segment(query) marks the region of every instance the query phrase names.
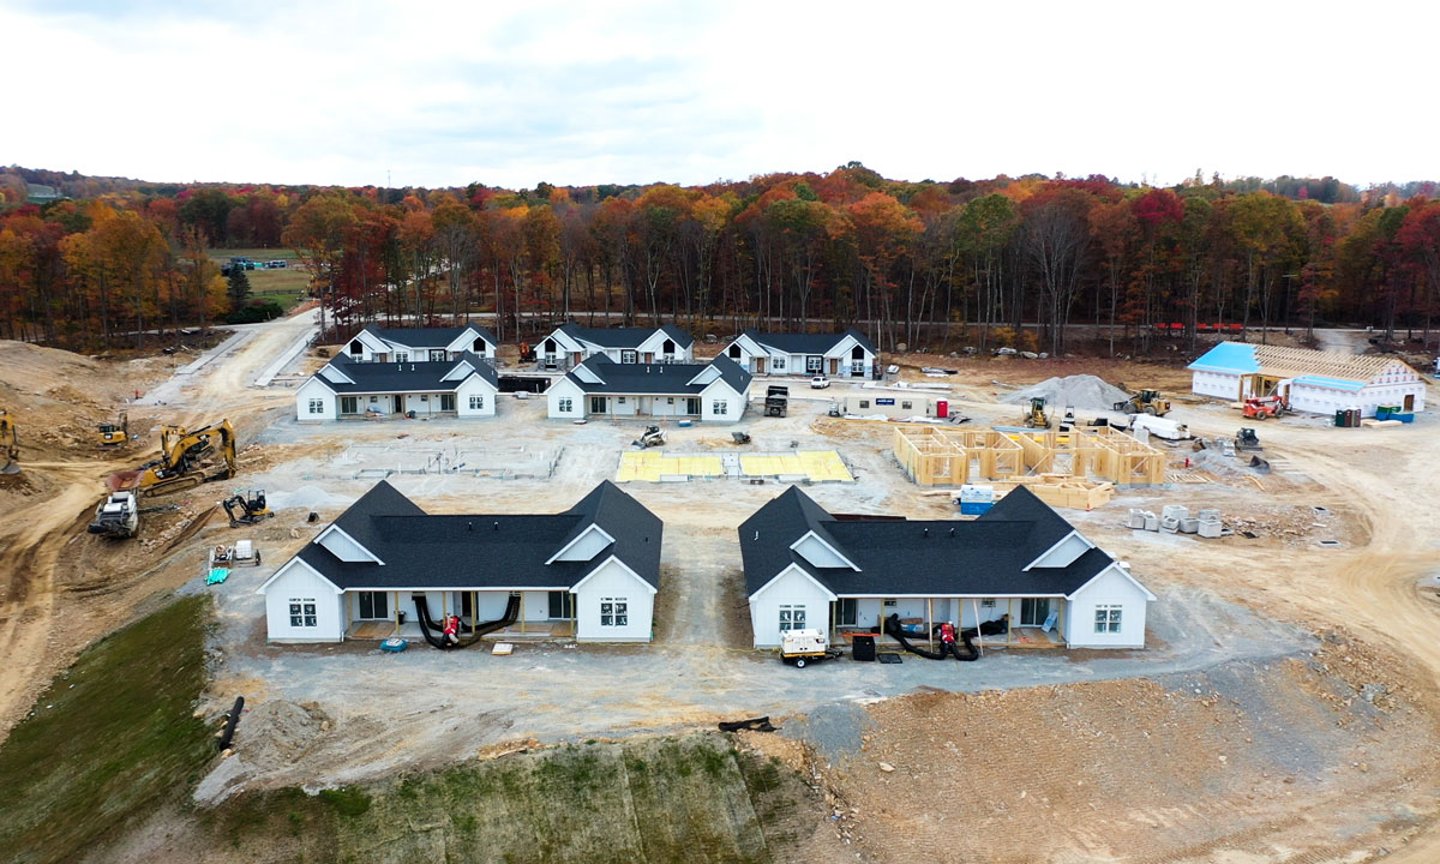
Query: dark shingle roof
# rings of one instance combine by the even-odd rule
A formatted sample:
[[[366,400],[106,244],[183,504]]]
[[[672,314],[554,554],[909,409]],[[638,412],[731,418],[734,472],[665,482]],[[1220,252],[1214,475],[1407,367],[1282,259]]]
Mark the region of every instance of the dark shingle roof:
[[[363,363],[354,361],[344,354],[338,355],[329,362],[356,383],[352,384],[332,381],[317,374],[323,382],[336,393],[378,393],[445,392],[454,391],[465,379],[445,381],[441,379],[463,360],[467,360],[480,376],[493,385],[498,386],[498,374],[490,363],[476,354],[467,351],[459,359],[442,361]]]
[[[659,565],[663,523],[635,500],[606,480],[567,512],[550,515],[477,514],[473,515],[429,515],[383,480],[342,514],[334,524],[384,561],[384,565],[362,562],[342,562],[316,541],[305,546],[296,556],[342,589],[406,590],[411,589],[503,589],[507,588],[568,589],[613,554],[652,586],[659,587]],[[597,524],[616,541],[586,562],[545,562],[592,524]]]
[[[580,364],[600,377],[604,383],[593,383],[583,380],[572,370],[566,376],[584,392],[602,394],[699,395],[707,385],[689,383],[711,364],[692,363],[656,364],[617,364],[604,355],[593,355]],[[716,358],[718,370],[725,381],[742,394],[748,386],[751,376],[728,358]]]
[[[1093,547],[1064,568],[1023,569],[1072,530],[1067,522],[1022,486],[1008,495],[1016,500],[1003,510],[998,503],[984,518],[971,522],[948,520],[902,521],[836,520],[796,487],[791,487],[743,522],[740,530],[747,594],[753,594],[793,562],[837,595],[889,595],[972,596],[1069,595],[1114,562],[1107,553]],[[861,569],[814,567],[789,547],[811,530]]]
[[[678,347],[687,348],[693,344],[693,337],[674,325],[669,324],[663,325],[659,328],[634,327],[622,328],[588,328],[570,322],[557,328],[571,337],[606,347],[615,348],[636,348],[659,329],[676,342]]]
[[[468,329],[474,329],[492,345],[498,344],[493,334],[486,328],[474,324],[465,326],[451,327],[392,328],[367,325],[364,329],[384,340],[414,348],[439,349],[446,347]]]
[[[763,332],[755,329],[749,329],[743,332],[757,343],[790,354],[823,354],[832,349],[847,336],[852,336],[873,355],[877,353],[873,345],[864,334],[852,327],[843,332],[826,334],[788,333]]]

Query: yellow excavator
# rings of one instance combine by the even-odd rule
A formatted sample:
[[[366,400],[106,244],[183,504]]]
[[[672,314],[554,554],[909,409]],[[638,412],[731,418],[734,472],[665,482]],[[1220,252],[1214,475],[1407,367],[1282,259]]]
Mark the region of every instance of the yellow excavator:
[[[146,463],[137,470],[113,475],[109,484],[112,490],[132,489],[147,495],[157,495],[197,487],[203,483],[232,477],[236,471],[235,431],[227,419],[194,431],[178,426],[162,426],[160,458]]]
[[[9,416],[6,410],[0,408],[0,458],[4,459],[3,465],[0,465],[0,474],[15,474],[20,472],[18,438],[14,422]]]
[[[97,442],[103,448],[122,446],[129,444],[128,421],[128,414],[121,412],[116,423],[102,423],[97,426]]]

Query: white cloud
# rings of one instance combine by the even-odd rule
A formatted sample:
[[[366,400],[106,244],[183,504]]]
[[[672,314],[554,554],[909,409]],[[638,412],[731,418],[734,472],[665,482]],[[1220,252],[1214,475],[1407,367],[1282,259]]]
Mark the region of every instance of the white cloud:
[[[1425,106],[1429,67],[1422,51],[1396,49],[1425,24],[1423,8],[1350,4],[940,3],[663,2],[539,3],[512,10],[481,3],[295,2],[283,7],[92,0],[0,2],[0,23],[14,80],[0,159],[22,165],[173,181],[210,180],[366,184],[450,185],[675,181],[692,184],[782,170],[826,170],[855,158],[891,177],[943,179],[1058,171],[1175,183],[1199,170],[1234,175],[1331,174],[1354,183],[1434,177],[1435,114]]]

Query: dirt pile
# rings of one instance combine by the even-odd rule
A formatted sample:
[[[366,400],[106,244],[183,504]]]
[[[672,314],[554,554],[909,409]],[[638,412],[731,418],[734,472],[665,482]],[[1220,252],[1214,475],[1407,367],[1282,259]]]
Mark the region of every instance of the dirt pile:
[[[1048,407],[1057,410],[1072,407],[1079,410],[1096,411],[1112,411],[1114,404],[1127,400],[1129,394],[1095,376],[1082,374],[1063,377],[1052,377],[1030,387],[1002,395],[1000,401],[1010,404],[1027,404],[1032,397],[1043,397]]]
[[[246,764],[260,771],[270,770],[292,763],[312,748],[331,728],[331,718],[315,704],[302,705],[283,700],[275,700],[263,703],[245,715],[242,720],[244,734],[237,734],[237,751]]]

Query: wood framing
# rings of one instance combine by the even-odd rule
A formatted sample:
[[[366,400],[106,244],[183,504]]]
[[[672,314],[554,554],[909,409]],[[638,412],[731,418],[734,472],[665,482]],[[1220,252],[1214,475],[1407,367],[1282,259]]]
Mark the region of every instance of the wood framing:
[[[1047,430],[975,429],[964,430],[927,426],[897,427],[892,451],[905,474],[920,486],[957,486],[976,481],[1002,481],[1024,478],[1059,477],[1070,483],[1093,479],[1104,485],[1155,485],[1165,482],[1166,453],[1110,427],[1082,427],[1065,433]],[[1045,499],[1062,507],[1076,505]],[[1056,491],[1051,497],[1065,498]]]

